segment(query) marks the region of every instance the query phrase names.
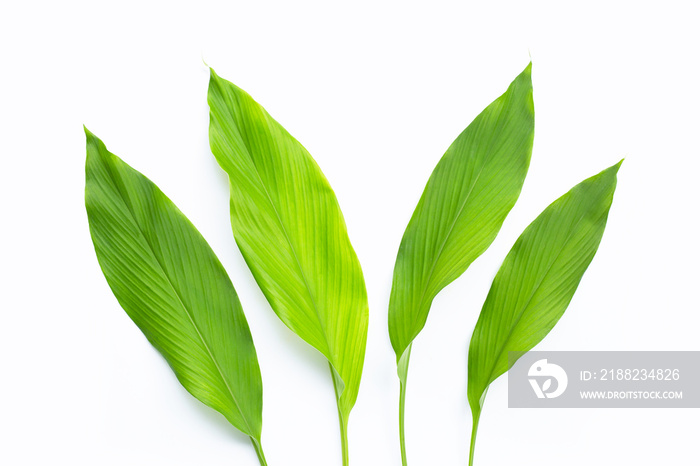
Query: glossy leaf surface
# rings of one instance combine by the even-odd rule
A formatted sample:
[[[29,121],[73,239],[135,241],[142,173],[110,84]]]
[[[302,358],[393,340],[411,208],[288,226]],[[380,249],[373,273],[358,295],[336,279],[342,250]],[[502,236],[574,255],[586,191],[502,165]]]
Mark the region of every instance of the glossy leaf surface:
[[[560,319],[570,302],[584,273],[595,255],[604,232],[616,185],[616,176],[621,162],[583,181],[550,205],[524,230],[505,259],[494,280],[476,325],[469,348],[468,369],[468,395],[476,428],[488,385],[509,369],[508,352],[527,352],[543,339]]]
[[[219,164],[229,176],[231,199],[231,220],[234,236],[245,260],[275,313],[290,329],[323,354],[330,364],[343,425],[357,397],[364,360],[368,320],[368,306],[365,285],[359,262],[349,240],[344,220],[335,195],[321,170],[305,148],[278,123],[247,93],[211,70],[208,99],[210,108],[210,147]]]
[[[411,344],[424,326],[434,297],[446,286],[462,274],[474,260],[484,252],[493,241],[506,217],[518,198],[529,166],[534,136],[534,111],[530,64],[503,94],[478,115],[450,146],[432,173],[402,239],[395,266],[389,309],[389,333],[399,366],[399,377],[405,383]]]
[[[152,344],[164,357],[184,387],[200,401],[223,414],[231,424],[252,438],[255,446],[259,451],[262,422],[262,382],[253,340],[236,292],[222,265],[201,235],[189,221],[155,184],[108,151],[102,142],[86,129],[87,141],[86,186],[85,199],[91,234],[98,260],[109,285],[123,308]]]

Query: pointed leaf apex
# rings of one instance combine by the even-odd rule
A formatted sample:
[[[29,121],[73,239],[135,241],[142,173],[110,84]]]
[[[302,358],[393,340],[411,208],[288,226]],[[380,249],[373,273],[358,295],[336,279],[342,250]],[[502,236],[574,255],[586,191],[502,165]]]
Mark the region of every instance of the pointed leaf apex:
[[[619,162],[603,171],[605,172],[609,172],[613,175],[616,175],[618,171],[625,159],[624,158],[619,161]]]
[[[522,72],[518,75],[512,83],[511,86],[523,86],[527,89],[532,89],[532,78],[531,74],[532,66],[532,62],[529,62]]]
[[[213,67],[209,67],[210,72],[210,76],[211,80],[219,81],[223,80],[222,79],[216,72]]]

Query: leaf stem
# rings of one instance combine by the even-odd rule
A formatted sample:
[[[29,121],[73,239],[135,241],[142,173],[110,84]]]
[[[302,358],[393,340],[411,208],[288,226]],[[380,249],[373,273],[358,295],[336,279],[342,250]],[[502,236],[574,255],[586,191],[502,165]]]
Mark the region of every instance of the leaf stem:
[[[250,437],[261,466],[267,466],[267,463],[265,457],[260,440]]]
[[[473,460],[477,434],[478,425],[479,423],[480,411],[473,416],[473,421],[471,437],[470,446],[469,462],[469,466],[473,466]]]
[[[407,466],[407,460],[405,436],[405,412],[406,390],[408,370],[412,345],[411,343],[406,350],[405,357],[399,362],[400,386],[399,413],[399,425],[400,445],[402,462],[402,466]]]
[[[341,399],[342,389],[339,393],[339,388],[337,379],[339,376],[329,361],[330,372],[331,371],[338,410],[342,457],[342,466],[349,466],[349,455],[347,429],[348,421],[342,409],[340,399]]]
[[[404,382],[400,382],[400,389],[399,412],[399,423],[400,445],[402,462],[402,466],[407,466],[407,460],[405,438],[404,424],[405,416],[405,407],[406,385]]]
[[[347,438],[347,420],[339,413],[340,435],[341,439],[342,459],[342,466],[349,466],[348,436]]]

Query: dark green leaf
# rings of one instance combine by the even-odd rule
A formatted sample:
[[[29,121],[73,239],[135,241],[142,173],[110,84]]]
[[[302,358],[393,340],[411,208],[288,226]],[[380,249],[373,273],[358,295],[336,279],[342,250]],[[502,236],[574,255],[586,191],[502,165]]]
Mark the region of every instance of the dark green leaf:
[[[403,236],[395,266],[389,309],[389,333],[398,361],[407,355],[409,346],[424,326],[434,297],[446,286],[462,274],[474,260],[484,252],[493,241],[506,217],[518,198],[529,166],[534,134],[534,112],[530,64],[515,80],[506,92],[486,108],[459,136],[451,145],[434,170]],[[404,382],[406,374],[399,371]]]
[[[509,369],[508,352],[527,352],[546,336],[563,314],[572,298],[585,271],[595,255],[603,234],[616,185],[616,176],[621,162],[583,181],[550,205],[528,226],[516,242],[504,261],[494,280],[476,325],[469,348],[468,369],[468,396],[474,419],[474,437],[488,385]]]
[[[86,186],[85,199],[91,234],[100,265],[109,285],[123,308],[157,350],[163,355],[184,387],[200,401],[223,414],[234,426],[252,438],[256,449],[260,448],[262,421],[262,381],[252,337],[237,295],[223,267],[204,239],[184,215],[151,181],[109,152],[101,141],[86,129],[87,141]]]
[[[404,430],[404,412],[407,376],[412,343],[424,326],[433,300],[442,289],[461,275],[491,244],[518,198],[529,167],[534,135],[534,110],[530,63],[502,95],[487,107],[454,141],[435,168],[428,182],[403,236],[395,265],[389,308],[389,333],[396,356],[401,387],[400,402],[400,432],[403,464],[406,465]]]

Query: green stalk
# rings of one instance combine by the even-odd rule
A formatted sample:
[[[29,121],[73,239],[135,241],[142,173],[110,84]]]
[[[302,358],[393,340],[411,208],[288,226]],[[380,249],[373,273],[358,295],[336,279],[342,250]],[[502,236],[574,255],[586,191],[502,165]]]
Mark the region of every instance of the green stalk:
[[[348,436],[347,438],[347,419],[339,413],[340,435],[341,439],[342,459],[342,466],[349,466]]]
[[[405,406],[406,384],[400,381],[399,419],[400,446],[401,450],[402,466],[407,466],[406,446],[405,441],[404,423],[405,415]]]
[[[470,447],[469,462],[469,466],[473,466],[473,460],[476,441],[477,432],[479,421],[480,415],[480,411],[473,416],[473,423],[471,436]]]
[[[400,445],[401,450],[402,466],[407,466],[407,459],[405,437],[405,407],[406,391],[408,368],[412,346],[411,343],[406,350],[405,357],[400,360],[398,370],[400,376],[400,388],[399,411],[399,423]]]
[[[342,466],[349,466],[349,457],[348,442],[347,429],[348,421],[341,408],[340,400],[342,392],[342,389],[339,393],[339,385],[337,380],[338,376],[332,365],[329,362],[330,371],[331,371],[338,410],[342,457]]]
[[[250,437],[255,450],[259,460],[261,466],[267,466],[267,464],[262,447],[261,442],[258,440],[252,437]]]

